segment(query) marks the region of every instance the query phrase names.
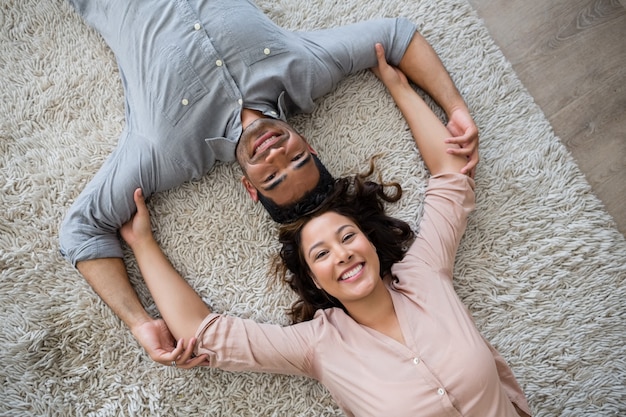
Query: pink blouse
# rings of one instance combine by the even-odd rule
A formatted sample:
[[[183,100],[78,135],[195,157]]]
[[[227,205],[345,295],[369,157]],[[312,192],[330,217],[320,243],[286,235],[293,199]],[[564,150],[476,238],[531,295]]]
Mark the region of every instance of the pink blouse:
[[[480,334],[468,310],[459,299],[453,287],[452,275],[456,251],[467,223],[467,217],[474,207],[474,180],[460,174],[442,174],[431,178],[425,195],[424,210],[417,238],[404,259],[392,268],[393,279],[386,279],[406,345],[358,323],[338,308],[318,310],[313,320],[285,327],[211,313],[198,328],[197,354],[208,354],[211,366],[233,371],[255,371],[309,376],[321,382],[348,416],[470,416],[485,417],[530,416],[530,411],[524,395],[511,370],[500,355]]]

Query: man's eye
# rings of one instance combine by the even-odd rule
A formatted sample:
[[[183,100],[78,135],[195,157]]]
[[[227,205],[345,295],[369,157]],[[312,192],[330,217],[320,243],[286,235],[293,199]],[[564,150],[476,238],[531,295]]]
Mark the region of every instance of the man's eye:
[[[292,161],[297,161],[301,159],[304,155],[304,153],[301,153],[297,155],[293,158],[292,157]]]
[[[275,178],[276,174],[273,174],[269,175],[267,178],[266,176],[265,182],[268,182]]]

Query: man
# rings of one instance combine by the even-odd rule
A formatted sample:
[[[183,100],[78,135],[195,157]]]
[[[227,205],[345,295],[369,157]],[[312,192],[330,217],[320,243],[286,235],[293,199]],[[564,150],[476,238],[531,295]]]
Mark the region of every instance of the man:
[[[347,75],[376,65],[375,42],[383,43],[389,63],[396,65],[438,102],[449,117],[448,129],[457,137],[450,140],[463,146],[458,152],[470,158],[464,170],[472,170],[477,162],[477,131],[466,106],[434,51],[416,31],[414,24],[405,19],[384,19],[321,31],[290,32],[277,27],[252,2],[243,0],[157,0],[149,2],[129,2],[125,0],[70,0],[85,20],[100,33],[116,55],[125,92],[126,108],[126,125],[115,150],[69,210],[60,232],[61,253],[77,268],[98,294],[126,324],[153,360],[168,365],[180,355],[164,322],[150,317],[141,304],[128,279],[116,230],[134,214],[133,191],[140,186],[146,196],[201,177],[208,172],[217,160],[232,161],[236,155],[245,175],[243,182],[253,200],[262,202],[276,221],[284,221],[313,205],[331,178],[305,139],[284,122],[289,114],[312,111],[315,99],[329,92]],[[184,367],[192,367],[200,363],[198,359],[188,361]]]

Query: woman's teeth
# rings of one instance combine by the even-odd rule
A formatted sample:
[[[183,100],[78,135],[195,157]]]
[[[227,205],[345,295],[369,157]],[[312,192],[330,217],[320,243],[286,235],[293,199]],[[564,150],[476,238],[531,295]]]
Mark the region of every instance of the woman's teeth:
[[[362,270],[363,266],[361,263],[354,268],[348,271],[341,276],[339,280],[342,281],[350,278],[354,276],[360,272]]]

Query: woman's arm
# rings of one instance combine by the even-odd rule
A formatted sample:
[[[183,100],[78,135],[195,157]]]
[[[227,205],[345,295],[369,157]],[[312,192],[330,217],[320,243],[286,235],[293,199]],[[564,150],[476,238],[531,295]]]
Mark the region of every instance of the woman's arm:
[[[448,148],[455,146],[444,141],[450,137],[450,133],[415,90],[410,86],[406,77],[403,72],[387,63],[382,45],[376,43],[376,50],[378,61],[378,66],[372,70],[388,89],[402,113],[410,128],[418,148],[427,167],[432,175],[444,173],[459,173],[468,164],[465,156],[451,153]]]
[[[211,311],[198,295],[173,267],[162,251],[152,234],[149,213],[140,188],[134,191],[134,199],[137,206],[137,212],[133,218],[120,229],[121,236],[126,241],[133,251],[146,284],[161,314],[172,334],[179,341],[177,349],[180,355],[177,361],[182,363],[186,368],[201,364],[205,359],[204,355],[189,361],[195,341],[194,336],[200,324]],[[185,341],[191,342],[183,352]]]
[[[479,160],[478,149],[479,141],[477,128],[464,101],[436,52],[420,33],[416,32],[398,67],[409,79],[415,83],[435,100],[440,107],[445,111],[448,119],[447,129],[453,137],[447,138],[447,143],[459,144],[461,148],[450,148],[454,154],[467,156],[467,163],[461,172],[470,173],[474,171]]]

